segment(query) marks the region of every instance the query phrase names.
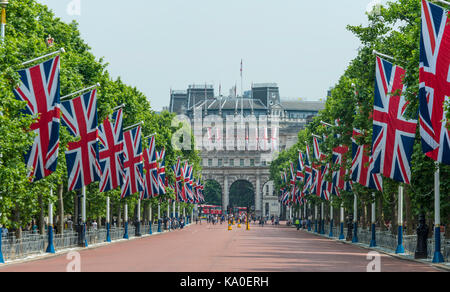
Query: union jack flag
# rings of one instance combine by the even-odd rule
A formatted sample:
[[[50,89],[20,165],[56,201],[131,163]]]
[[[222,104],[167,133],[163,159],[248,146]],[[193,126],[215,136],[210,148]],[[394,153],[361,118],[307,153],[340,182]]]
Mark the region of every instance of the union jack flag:
[[[165,188],[165,148],[163,148],[159,154],[159,161],[160,159],[158,170],[158,178],[159,194],[162,195],[166,193]]]
[[[296,197],[297,192],[296,183],[296,176],[294,172],[294,166],[292,162],[290,162],[290,167],[291,177],[290,181],[291,191],[291,197],[293,202],[295,202],[297,198]]]
[[[157,161],[156,144],[155,135],[148,138],[149,148],[144,150],[143,156],[144,160],[145,178],[144,176],[145,185],[144,189],[141,194],[141,199],[147,199],[157,197],[159,193],[158,167]]]
[[[31,130],[37,134],[33,144],[30,149],[25,155],[25,162],[29,170],[27,176],[32,183],[48,176],[56,170],[59,145],[60,107],[60,57],[58,56],[43,63],[27,69],[21,70],[18,73],[20,77],[20,86],[14,89],[14,94],[16,99],[27,102],[23,113],[34,116],[39,115],[39,117],[31,126]]]
[[[450,137],[449,122],[446,118],[446,112],[444,109],[444,104],[449,101],[450,91],[450,81],[448,72],[450,65],[450,30],[448,12],[441,7],[424,0],[422,0],[422,25],[420,43],[420,69],[419,73],[420,87],[419,91],[420,109],[420,130],[422,141],[422,148],[424,153],[429,157],[436,161],[450,165]]]
[[[364,186],[381,191],[383,190],[382,183],[382,178],[380,174],[374,171],[374,160],[372,156],[369,156],[370,152],[369,145],[358,145],[356,138],[361,135],[362,135],[360,131],[356,129],[353,130],[352,145],[352,176],[352,180]]]
[[[373,133],[372,154],[375,161],[375,170],[386,177],[409,184],[411,175],[411,161],[416,131],[417,120],[409,120],[404,116],[408,103],[404,98],[403,93],[405,88],[402,81],[405,74],[405,70],[399,66],[395,66],[387,61],[377,57],[376,62],[376,75],[374,105],[373,120]]]
[[[305,182],[302,191],[302,197],[310,193],[310,189],[312,185],[312,169],[310,163],[310,152],[309,145],[306,145],[306,153],[304,157],[305,161],[304,160],[305,178]]]
[[[315,174],[317,175],[316,182],[317,180],[316,187],[316,192],[317,196],[323,198],[321,199],[329,200],[329,198],[331,191],[331,183],[329,183],[326,179],[326,177],[328,173],[329,168],[329,164],[326,164],[326,165],[318,167],[318,172]]]
[[[341,195],[340,190],[351,191],[351,185],[349,181],[346,181],[345,177],[349,173],[345,166],[346,160],[346,156],[349,150],[348,146],[341,145],[334,148],[333,151],[333,164],[339,167],[338,171],[333,171],[332,178],[332,194],[337,195],[339,198]]]
[[[303,156],[301,152],[299,150],[298,157],[298,161],[296,177],[298,181],[303,182],[304,182],[305,178],[305,173],[304,175],[303,171],[305,167]]]
[[[186,200],[182,193],[183,183],[183,181],[181,175],[181,163],[179,157],[176,164],[177,165],[172,166],[176,180],[175,186],[176,200],[179,202],[186,202]]]
[[[96,90],[92,90],[72,100],[62,102],[63,124],[68,130],[73,137],[79,137],[79,142],[70,142],[68,145],[68,151],[65,152],[67,165],[68,177],[68,184],[69,190],[73,190],[80,189],[84,186],[86,186],[95,181],[100,181],[101,171],[99,160],[97,117],[97,113]]]
[[[143,165],[142,142],[141,132],[141,128],[140,126],[124,133],[124,168],[125,176],[124,181],[122,185],[122,190],[121,197],[122,199],[131,195],[135,193],[144,191]]]
[[[99,186],[100,193],[115,189],[122,185],[124,175],[123,168],[123,152],[124,148],[123,133],[123,111],[121,109],[112,114],[112,122],[108,118],[98,127],[99,132],[100,146],[99,157],[101,169],[101,178]]]

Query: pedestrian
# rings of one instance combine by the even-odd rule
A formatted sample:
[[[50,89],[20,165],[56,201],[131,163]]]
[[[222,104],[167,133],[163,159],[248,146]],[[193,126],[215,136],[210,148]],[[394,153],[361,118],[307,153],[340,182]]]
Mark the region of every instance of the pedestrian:
[[[94,231],[97,230],[98,225],[95,219],[92,224],[92,228]]]

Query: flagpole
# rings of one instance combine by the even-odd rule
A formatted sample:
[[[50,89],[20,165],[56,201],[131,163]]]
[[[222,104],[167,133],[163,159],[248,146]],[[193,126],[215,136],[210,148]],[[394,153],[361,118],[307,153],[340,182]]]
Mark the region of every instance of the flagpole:
[[[100,83],[98,83],[94,85],[80,90],[65,96],[61,97],[60,99],[61,101],[65,99],[67,99],[73,96],[77,96],[79,94],[83,92],[86,92],[90,90],[101,86]]]
[[[149,220],[149,233],[151,236],[152,232],[152,222],[153,224],[152,215],[152,205],[150,201],[149,202],[149,215],[148,213],[149,217],[148,216]]]
[[[334,214],[333,203],[332,205],[333,201],[333,197],[331,195],[330,202],[330,231],[329,236],[330,238],[333,237],[333,227],[334,219],[333,221]]]
[[[315,228],[314,233],[318,233],[319,232],[318,227],[318,221],[317,223],[318,215],[318,207],[315,203],[314,205],[315,215]]]
[[[441,0],[435,0],[438,2],[443,4],[448,5],[450,6],[450,2],[445,1]]]
[[[435,232],[434,230],[435,236],[435,250],[433,259],[432,263],[440,263],[444,262],[443,256],[441,252],[441,244],[440,227],[441,223],[440,216],[440,171],[439,164],[437,161],[436,163],[435,178],[434,182],[435,196],[435,207],[434,205],[435,213]]]
[[[371,206],[371,214],[372,232],[372,236],[370,244],[370,247],[374,247],[378,246],[376,244],[376,205],[375,200],[376,198],[375,193],[372,194],[374,201]]]
[[[161,218],[160,214],[161,208],[160,202],[158,202],[158,227],[157,232],[160,233],[161,233]]]
[[[107,231],[106,242],[111,242],[110,231],[110,198],[108,195],[106,198],[106,223]]]
[[[320,234],[324,235],[325,234],[324,227],[325,222],[324,213],[325,205],[323,201],[321,204],[321,215],[320,230]]]
[[[19,65],[24,66],[39,60],[55,55],[62,53],[65,53],[65,49],[63,48],[60,49],[60,50],[44,55],[28,61],[24,62]]]
[[[142,121],[138,123],[123,129],[123,131],[127,131],[131,129],[135,128],[144,124],[144,121]]]
[[[342,201],[340,208],[340,233],[339,240],[345,240],[344,229],[344,204]]]
[[[125,239],[129,239],[128,230],[128,206],[126,201],[125,200],[124,211],[124,225],[125,231],[124,229],[124,234],[123,238]]]
[[[358,195],[354,194],[354,214],[353,218],[354,222],[354,233],[352,238],[352,242],[354,243],[358,243],[357,230],[358,226],[357,213],[357,196]]]
[[[6,9],[8,4],[8,0],[2,0],[0,1],[1,9],[1,28],[0,39],[0,43],[3,45],[5,37],[6,27]]]
[[[381,53],[375,50],[373,50],[372,54],[380,57],[383,57],[389,59],[393,61],[397,61],[396,60],[394,57],[384,54]]]
[[[87,228],[86,223],[86,186],[83,186],[82,189],[82,211],[81,209],[82,217],[82,243],[84,247],[88,247],[88,243],[86,237]]]
[[[398,194],[398,245],[396,250],[396,254],[404,254],[405,252],[403,245],[403,203],[404,189],[403,185],[400,184]]]
[[[142,236],[140,231],[141,223],[140,225],[141,219],[141,200],[140,195],[138,200],[137,207],[137,218],[135,234],[137,238],[138,237]]]
[[[46,253],[50,253],[54,254],[55,252],[55,250],[53,240],[53,204],[50,200],[49,202],[48,209],[48,219],[49,217],[48,224],[48,246],[46,250]],[[53,197],[53,191],[51,188],[50,193],[50,197]],[[1,238],[1,233],[0,236]]]
[[[113,107],[113,112],[114,112],[120,109],[125,107],[126,105],[127,104],[123,104],[118,106],[114,108]]]

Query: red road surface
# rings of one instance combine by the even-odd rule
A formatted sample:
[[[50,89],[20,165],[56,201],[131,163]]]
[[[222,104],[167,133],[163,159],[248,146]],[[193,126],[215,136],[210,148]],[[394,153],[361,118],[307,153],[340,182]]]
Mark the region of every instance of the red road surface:
[[[366,259],[369,250],[347,244],[341,243],[291,228],[281,226],[275,227],[268,225],[261,227],[253,224],[249,231],[234,225],[232,231],[228,231],[226,225],[212,225],[204,223],[200,225],[192,225],[182,230],[139,239],[115,243],[105,246],[81,251],[81,272],[97,272],[102,271],[113,272],[136,272],[140,271],[157,272],[311,272],[339,271],[350,272],[365,272],[370,261]],[[30,262],[0,267],[0,272],[29,272],[38,271],[65,272],[69,261],[65,254]],[[417,272],[438,270],[429,265],[395,258],[381,254],[381,272],[397,272],[404,271]]]

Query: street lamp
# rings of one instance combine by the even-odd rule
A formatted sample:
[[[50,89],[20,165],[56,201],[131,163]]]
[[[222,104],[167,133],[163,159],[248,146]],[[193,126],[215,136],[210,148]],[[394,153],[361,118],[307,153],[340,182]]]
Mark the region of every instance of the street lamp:
[[[0,0],[1,12],[1,25],[0,42],[3,43],[4,41],[5,36],[6,20],[6,8],[9,3],[8,4],[8,0]]]

